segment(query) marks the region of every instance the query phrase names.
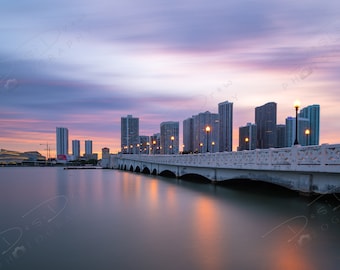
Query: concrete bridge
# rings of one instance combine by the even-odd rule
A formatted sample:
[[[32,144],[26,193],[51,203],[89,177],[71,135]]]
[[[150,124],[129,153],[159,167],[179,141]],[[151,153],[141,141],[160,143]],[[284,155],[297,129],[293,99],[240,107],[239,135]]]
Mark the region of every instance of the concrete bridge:
[[[331,145],[327,144],[317,146],[296,146],[284,148],[259,149],[248,151],[208,153],[200,154],[176,155],[135,155],[121,154],[113,156],[110,162],[110,167],[118,169],[157,175],[166,175],[181,178],[186,176],[195,175],[203,176],[213,182],[227,181],[233,179],[245,179],[262,181],[285,187],[289,189],[307,193],[314,193],[323,194],[340,192],[340,144]]]

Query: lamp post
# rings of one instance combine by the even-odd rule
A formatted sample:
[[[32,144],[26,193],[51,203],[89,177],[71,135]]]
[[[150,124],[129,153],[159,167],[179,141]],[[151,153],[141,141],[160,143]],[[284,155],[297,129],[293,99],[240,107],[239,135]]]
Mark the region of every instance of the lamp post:
[[[309,143],[309,140],[310,130],[308,129],[305,130],[306,140],[306,144],[308,147]]]
[[[202,151],[203,143],[201,141],[200,146],[200,153],[202,153]]]
[[[174,154],[174,148],[173,150],[174,142],[175,137],[173,136],[170,137],[172,144],[171,143],[172,154]]]
[[[213,140],[211,144],[212,144],[212,151],[214,154],[214,149],[215,143]]]
[[[147,142],[146,145],[146,153],[150,155],[150,142]]]
[[[206,145],[207,145],[206,148],[206,152],[209,152],[209,146],[208,148],[209,144],[209,133],[211,130],[210,126],[206,126],[206,128],[205,128],[207,140]]]
[[[294,103],[295,110],[296,114],[296,118],[295,121],[296,119],[295,134],[295,138],[294,145],[298,145],[299,144],[298,141],[298,110],[300,106],[300,103],[297,99]]]
[[[245,139],[246,147],[245,147],[247,151],[247,148],[248,148],[249,151],[249,138],[247,136]],[[247,147],[247,146],[248,146],[248,147]]]
[[[152,150],[153,148],[153,154],[155,154],[156,148],[156,140],[153,140],[152,144],[153,144]]]

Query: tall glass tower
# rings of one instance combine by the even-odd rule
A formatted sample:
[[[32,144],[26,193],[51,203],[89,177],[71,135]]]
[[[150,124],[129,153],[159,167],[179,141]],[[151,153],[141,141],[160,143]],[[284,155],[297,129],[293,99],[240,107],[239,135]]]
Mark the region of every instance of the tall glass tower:
[[[255,124],[247,123],[247,125],[239,128],[239,144],[238,151],[248,150],[252,150],[256,149],[256,141],[257,127]]]
[[[233,103],[226,101],[218,104],[219,124],[219,150],[220,152],[227,151],[232,151],[232,143],[233,121]]]
[[[193,116],[193,148],[194,152],[204,153],[207,152],[217,152],[219,149],[219,114],[207,112],[197,114]]]
[[[85,155],[92,155],[92,140],[85,140]]]
[[[179,150],[179,122],[167,121],[169,122],[162,122],[160,125],[160,153],[163,154],[178,154]]]
[[[57,152],[57,156],[60,155],[68,155],[68,128],[58,127],[56,129],[56,140]]]
[[[300,110],[299,117],[303,118],[307,118],[309,121],[309,129],[310,133],[308,136],[308,145],[319,145],[320,131],[320,105],[314,104]]]
[[[194,152],[194,140],[193,123],[193,117],[186,119],[183,122],[183,144],[184,144],[183,148],[183,152],[190,153]]]
[[[140,152],[139,151],[139,147],[137,145],[140,143],[139,138],[139,118],[135,118],[131,115],[127,115],[127,117],[121,117],[121,152],[127,154],[127,153],[131,154]]]
[[[78,140],[72,140],[72,154],[76,159],[80,157],[80,141]]]
[[[310,122],[308,118],[306,118],[298,117],[298,130],[297,134],[298,138],[298,143],[303,146],[310,145],[309,141],[309,137],[305,135],[305,130],[309,128],[310,124]],[[286,120],[286,146],[288,147],[293,146],[295,138],[296,130],[296,118],[294,117],[287,117]]]
[[[255,123],[257,127],[257,148],[261,149],[272,148],[276,147],[277,141],[277,135],[276,131],[277,127],[277,104],[274,102],[270,102],[255,108]]]

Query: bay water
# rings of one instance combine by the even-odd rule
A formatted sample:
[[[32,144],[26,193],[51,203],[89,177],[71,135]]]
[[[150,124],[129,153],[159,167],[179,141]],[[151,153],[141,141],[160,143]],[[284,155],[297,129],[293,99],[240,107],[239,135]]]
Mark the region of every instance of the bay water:
[[[2,167],[0,171],[0,269],[210,269],[295,270],[340,269],[340,199],[338,195],[306,197],[293,193],[247,181],[218,185],[147,175],[115,170],[65,170],[60,167]]]

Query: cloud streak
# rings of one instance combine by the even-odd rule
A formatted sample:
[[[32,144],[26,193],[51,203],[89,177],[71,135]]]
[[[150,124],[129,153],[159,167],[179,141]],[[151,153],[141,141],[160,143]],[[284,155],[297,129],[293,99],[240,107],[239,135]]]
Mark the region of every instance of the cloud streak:
[[[321,142],[337,142],[340,127],[331,122],[339,117],[338,107],[340,24],[337,12],[340,4],[334,1],[327,4],[307,1],[244,1],[216,1],[212,3],[204,1],[189,1],[129,0],[121,2],[97,1],[50,1],[32,0],[22,3],[5,0],[0,11],[2,39],[7,42],[0,43],[0,147],[9,146],[15,150],[31,150],[38,137],[53,144],[55,139],[55,127],[64,125],[70,129],[71,136],[92,137],[97,153],[103,146],[109,146],[115,151],[119,149],[120,131],[120,117],[131,114],[140,118],[142,132],[148,136],[158,132],[160,122],[172,120],[181,122],[188,117],[206,110],[216,112],[218,103],[227,100],[234,102],[234,133],[238,135],[238,127],[254,120],[254,108],[270,101],[278,102],[278,122],[283,123],[285,118],[293,113],[291,105],[296,97],[306,105],[317,103],[321,105]],[[238,143],[238,136],[234,136],[234,150]]]

